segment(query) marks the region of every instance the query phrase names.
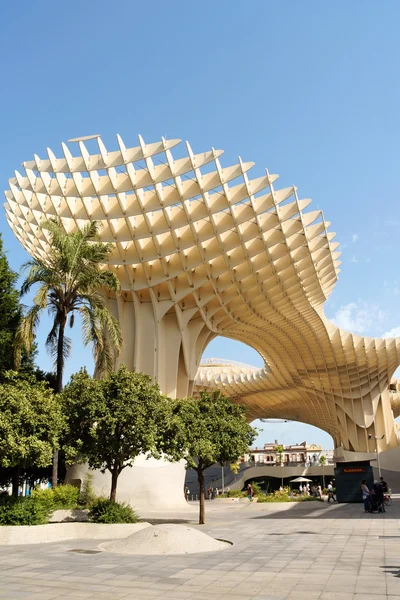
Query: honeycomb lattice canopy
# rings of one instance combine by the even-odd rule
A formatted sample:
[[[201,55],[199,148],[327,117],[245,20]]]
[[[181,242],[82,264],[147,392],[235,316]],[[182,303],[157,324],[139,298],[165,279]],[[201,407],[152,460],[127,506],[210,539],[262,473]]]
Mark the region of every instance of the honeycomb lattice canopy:
[[[48,148],[48,157],[23,163],[24,174],[16,173],[6,194],[7,219],[23,245],[32,254],[47,256],[47,231],[40,228],[43,218],[60,217],[67,231],[89,220],[98,220],[102,222],[101,240],[116,245],[108,263],[118,271],[124,289],[140,290],[170,281],[184,272],[189,286],[193,286],[197,271],[203,273],[205,265],[218,275],[229,269],[239,275],[244,271],[252,273],[259,280],[242,286],[244,290],[259,297],[265,287],[274,288],[281,276],[286,280],[285,294],[290,295],[300,284],[312,303],[321,303],[330,292],[336,280],[339,253],[333,252],[337,247],[320,211],[304,212],[311,200],[299,200],[294,187],[277,190],[272,187],[278,176],[267,173],[254,179],[249,178],[248,173],[255,163],[238,161],[237,165],[222,167],[219,161],[222,151],[216,150],[195,154],[187,143],[184,158],[174,159],[171,149],[178,145],[181,140],[166,140],[146,145],[140,137],[140,146],[127,149],[118,135],[118,151],[108,152],[98,137],[99,154],[89,154],[83,142],[78,141],[80,154],[74,157],[63,143],[63,156],[58,158]]]
[[[391,407],[398,401],[389,397],[389,380],[399,362],[398,341],[364,338],[338,329],[324,317],[323,304],[337,281],[340,266],[338,246],[321,211],[309,209],[310,199],[299,199],[296,187],[274,188],[278,176],[263,172],[252,178],[250,174],[254,163],[238,159],[237,164],[224,166],[220,163],[221,149],[197,153],[177,139],[146,144],[140,136],[137,147],[127,148],[118,135],[118,148],[109,152],[98,135],[73,139],[74,154],[65,143],[58,158],[49,148],[45,157],[23,163],[23,172],[10,179],[5,206],[8,221],[18,239],[31,255],[47,259],[49,236],[41,225],[45,219],[58,217],[69,232],[93,219],[102,222],[100,240],[113,243],[113,250],[105,266],[118,274],[123,292],[120,298],[109,298],[110,306],[122,323],[125,339],[122,361],[155,377],[165,393],[182,396],[204,387],[222,387],[228,395],[248,405],[250,417],[282,417],[309,422],[331,433],[337,445],[353,451],[371,451],[368,434],[385,433],[385,445],[397,445],[397,432]],[[245,342],[260,351],[266,367],[258,371],[203,366],[199,369],[201,355],[211,339],[219,334]],[[84,141],[99,146],[90,154]]]

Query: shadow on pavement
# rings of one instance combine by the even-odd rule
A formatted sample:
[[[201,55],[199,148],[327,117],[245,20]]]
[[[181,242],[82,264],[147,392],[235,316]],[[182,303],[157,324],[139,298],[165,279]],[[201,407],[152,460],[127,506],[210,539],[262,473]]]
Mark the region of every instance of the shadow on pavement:
[[[395,499],[390,507],[386,507],[386,512],[382,513],[365,513],[364,508],[362,503],[326,505],[317,508],[313,507],[306,511],[302,506],[296,505],[289,509],[276,511],[271,513],[267,512],[265,514],[252,517],[249,519],[269,519],[267,520],[296,519],[352,519],[387,520],[388,519],[398,520],[400,517],[400,499]]]
[[[186,524],[195,522],[195,520],[193,519],[170,519],[166,518],[162,519],[157,519],[148,518],[144,519],[144,520],[152,525],[165,524],[170,524],[168,523],[177,524]]]
[[[400,567],[398,566],[381,566],[385,573],[392,574],[397,578],[400,578]]]

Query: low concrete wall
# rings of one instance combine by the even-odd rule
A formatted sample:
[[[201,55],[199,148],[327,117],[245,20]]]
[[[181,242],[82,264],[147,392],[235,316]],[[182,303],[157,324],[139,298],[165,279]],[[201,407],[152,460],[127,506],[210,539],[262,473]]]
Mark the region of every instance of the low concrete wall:
[[[49,523],[59,523],[82,522],[88,522],[89,518],[89,509],[66,509],[64,510],[60,509],[53,512],[49,519]]]
[[[143,456],[139,456],[134,462],[134,467],[125,467],[118,479],[117,494],[117,501],[129,503],[140,516],[142,511],[148,513],[153,511],[160,512],[179,511],[186,516],[194,512],[185,499],[184,492],[185,470],[183,461],[173,463],[163,460],[147,459]],[[88,471],[93,475],[93,486],[97,495],[109,497],[111,485],[111,476],[109,472],[103,474],[98,470],[89,471],[87,466],[82,464],[70,467],[67,472],[66,483],[83,482]]]
[[[49,543],[77,539],[90,539],[99,540],[118,539],[127,537],[133,533],[151,525],[149,523],[143,522],[144,523],[126,524],[106,524],[84,523],[65,523],[31,526],[0,526],[0,545],[19,545]]]

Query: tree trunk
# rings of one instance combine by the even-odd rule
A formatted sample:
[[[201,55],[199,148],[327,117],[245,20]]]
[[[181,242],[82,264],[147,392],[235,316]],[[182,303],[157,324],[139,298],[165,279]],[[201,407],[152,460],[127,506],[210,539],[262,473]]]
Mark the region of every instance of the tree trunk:
[[[55,390],[56,394],[60,394],[62,390],[63,376],[63,367],[64,361],[63,354],[64,340],[66,320],[66,316],[60,316],[59,331],[58,335],[57,352],[56,377],[56,388]]]
[[[117,481],[119,476],[119,472],[117,467],[115,467],[111,472],[111,484],[110,501],[115,503],[116,499],[117,485]]]
[[[64,361],[63,354],[64,338],[64,334],[66,322],[66,317],[60,317],[59,332],[58,336],[57,351],[56,379],[56,388],[55,390],[56,394],[60,394],[62,390],[63,376],[63,367]],[[59,454],[58,450],[55,450],[53,455],[52,478],[52,486],[53,488],[57,487],[58,481],[58,464]]]
[[[199,524],[204,524],[205,522],[205,498],[204,479],[204,475],[202,467],[198,467],[197,472],[200,491],[200,503],[199,520]]]
[[[12,496],[14,497],[18,497],[19,487],[20,468],[21,467],[17,466],[13,468],[12,477]]]

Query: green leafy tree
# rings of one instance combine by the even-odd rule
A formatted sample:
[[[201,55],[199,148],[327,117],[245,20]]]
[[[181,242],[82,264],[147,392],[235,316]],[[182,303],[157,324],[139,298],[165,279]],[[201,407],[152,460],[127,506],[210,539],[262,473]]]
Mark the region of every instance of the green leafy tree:
[[[18,340],[21,348],[31,349],[42,312],[47,310],[54,320],[45,344],[55,360],[56,373],[55,392],[61,393],[65,360],[69,356],[71,348],[70,339],[64,334],[68,323],[73,328],[76,313],[81,317],[84,345],[93,344],[93,351],[98,374],[111,371],[114,365],[115,352],[119,352],[123,340],[119,324],[107,308],[101,290],[106,288],[115,292],[119,291],[119,281],[113,272],[100,268],[112,250],[112,244],[106,244],[96,241],[99,229],[98,222],[92,222],[80,230],[70,233],[65,232],[60,222],[51,220],[42,225],[50,232],[49,252],[45,259],[37,257],[31,260],[23,267],[30,270],[21,288],[22,295],[26,293],[34,286],[38,286],[32,305],[23,318],[20,326]],[[58,476],[58,455],[56,451],[53,461],[52,485],[56,487]]]
[[[21,318],[21,309],[19,293],[16,286],[18,275],[10,269],[6,255],[3,249],[3,242],[0,235],[0,379],[6,371],[15,368],[14,361],[14,346],[16,334]]]
[[[205,524],[205,504],[204,471],[216,463],[234,462],[244,455],[256,437],[257,431],[248,424],[245,419],[246,407],[234,404],[218,391],[209,393],[203,391],[199,398],[190,398],[173,401],[172,431],[166,438],[165,453],[176,459],[185,458],[187,468],[193,468],[197,473],[200,490],[199,524]]]
[[[67,429],[64,442],[64,450],[68,462],[87,461],[90,468],[99,469],[103,472],[109,471],[111,475],[110,500],[115,502],[118,478],[124,468],[133,467],[133,461],[138,455],[143,454],[159,458],[163,447],[163,438],[160,433],[168,421],[168,400],[160,393],[158,385],[154,384],[148,375],[133,372],[122,366],[119,370],[100,380],[91,378],[84,369],[72,376],[70,383],[66,385],[62,394],[63,408],[67,421]]]
[[[230,469],[234,474],[235,478],[234,480],[236,484],[236,479],[238,474],[240,470],[240,462],[238,461],[236,461],[230,464]]]
[[[16,372],[10,371],[5,374],[3,383],[0,384],[0,467],[14,469],[13,486],[13,495],[18,493],[19,469],[33,466],[40,467],[45,467],[51,464],[54,450],[58,447],[59,436],[64,423],[60,403],[56,401],[53,392],[45,382],[39,382],[33,377],[21,378]]]

